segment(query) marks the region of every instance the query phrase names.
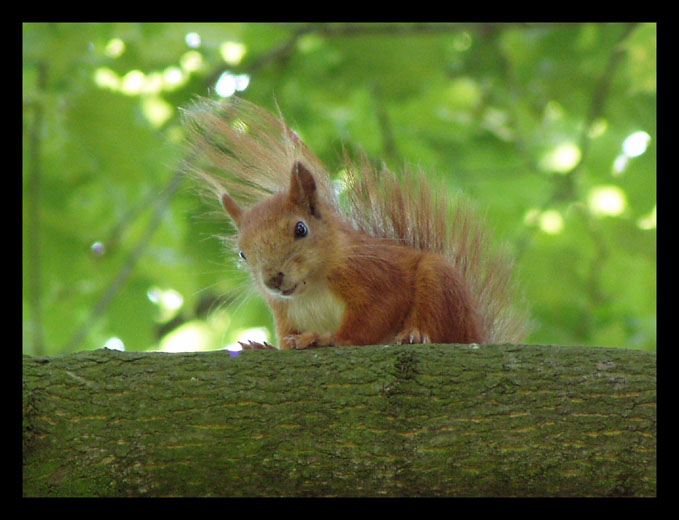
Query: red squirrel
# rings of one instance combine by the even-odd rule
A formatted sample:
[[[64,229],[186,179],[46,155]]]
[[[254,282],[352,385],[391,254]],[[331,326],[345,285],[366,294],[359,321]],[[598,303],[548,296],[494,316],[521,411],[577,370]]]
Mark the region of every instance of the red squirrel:
[[[338,196],[336,186],[317,157],[282,120],[263,109],[238,97],[221,102],[201,100],[183,114],[189,138],[188,171],[207,184],[238,230],[235,249],[273,312],[280,349],[301,349],[333,346],[383,344],[519,342],[524,338],[526,319],[511,278],[511,263],[489,247],[482,223],[461,200],[455,211],[450,211],[446,200],[421,176],[408,171],[399,177],[385,168],[373,168],[365,158],[359,166],[346,157],[344,190]],[[273,348],[267,344],[252,344],[245,348]]]

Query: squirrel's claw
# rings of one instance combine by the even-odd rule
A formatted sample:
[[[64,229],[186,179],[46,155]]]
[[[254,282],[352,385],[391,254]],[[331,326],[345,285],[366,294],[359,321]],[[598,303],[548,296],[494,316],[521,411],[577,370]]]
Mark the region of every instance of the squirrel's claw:
[[[238,341],[239,345],[240,344],[243,350],[278,350],[276,347],[270,344],[265,341],[262,343],[250,341],[246,343]]]
[[[432,343],[428,335],[420,332],[417,328],[402,330],[395,338],[395,344],[415,344]]]

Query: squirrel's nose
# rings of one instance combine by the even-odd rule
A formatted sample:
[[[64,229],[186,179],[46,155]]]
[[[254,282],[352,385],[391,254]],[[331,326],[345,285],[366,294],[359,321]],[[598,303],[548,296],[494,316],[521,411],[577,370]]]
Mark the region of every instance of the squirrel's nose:
[[[265,282],[268,287],[272,289],[279,290],[283,282],[284,277],[284,273],[279,272],[274,275],[268,278]]]

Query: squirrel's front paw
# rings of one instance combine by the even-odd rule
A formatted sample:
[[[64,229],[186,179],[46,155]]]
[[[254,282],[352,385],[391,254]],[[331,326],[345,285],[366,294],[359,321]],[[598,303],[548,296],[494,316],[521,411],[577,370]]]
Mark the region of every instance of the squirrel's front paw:
[[[395,344],[415,344],[430,343],[431,341],[428,335],[419,331],[417,328],[411,328],[401,331],[395,338]]]
[[[297,335],[291,335],[284,337],[291,349],[295,349],[299,350],[313,348],[335,346],[337,344],[332,334],[326,334],[320,335],[314,332],[308,332]]]

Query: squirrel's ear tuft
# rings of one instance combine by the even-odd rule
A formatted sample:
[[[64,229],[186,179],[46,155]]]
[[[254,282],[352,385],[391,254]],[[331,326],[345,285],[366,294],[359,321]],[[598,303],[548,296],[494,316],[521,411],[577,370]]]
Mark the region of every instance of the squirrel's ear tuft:
[[[242,209],[234,199],[225,192],[221,197],[221,203],[223,207],[230,216],[236,226],[236,227],[240,229],[240,221],[243,211]]]
[[[305,209],[309,214],[318,218],[322,217],[318,205],[318,196],[315,182],[312,174],[300,161],[296,161],[292,168],[291,177],[291,181],[289,197],[293,203]]]

